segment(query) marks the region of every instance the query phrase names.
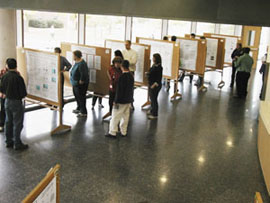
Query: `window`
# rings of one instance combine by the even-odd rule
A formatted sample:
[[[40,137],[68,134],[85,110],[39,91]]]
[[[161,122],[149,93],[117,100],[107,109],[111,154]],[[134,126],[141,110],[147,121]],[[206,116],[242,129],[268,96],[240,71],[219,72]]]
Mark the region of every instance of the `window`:
[[[28,11],[24,11],[24,47],[30,48],[49,51],[53,51],[54,47],[60,46],[61,42],[68,42],[77,43],[78,39],[78,14],[58,13],[50,12]]]
[[[235,33],[235,25],[227,24],[221,24],[220,27],[220,34],[229,35],[234,35]]]
[[[86,18],[86,44],[90,45],[99,46],[103,47],[106,39],[121,40],[125,40],[125,17],[114,16],[94,15],[87,15]]]
[[[191,32],[191,22],[187,21],[183,21],[169,20],[168,25],[168,35],[173,36],[173,35],[181,37],[184,37],[186,33],[187,34],[190,34]]]
[[[211,23],[202,23],[198,22],[197,25],[196,34],[199,35],[203,35],[205,33],[215,33],[215,24]]]
[[[141,37],[157,39],[161,39],[162,25],[162,20],[160,19],[141,18],[135,18],[134,16],[132,23],[132,41],[134,42],[136,41],[136,37]]]

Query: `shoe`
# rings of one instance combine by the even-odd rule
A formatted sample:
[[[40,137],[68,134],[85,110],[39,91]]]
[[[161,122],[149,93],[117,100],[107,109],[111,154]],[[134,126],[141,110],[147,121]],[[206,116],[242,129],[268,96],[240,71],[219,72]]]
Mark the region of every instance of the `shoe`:
[[[77,117],[87,117],[87,114],[79,113],[78,112]]]
[[[99,108],[103,108],[105,107],[101,104],[99,104]]]
[[[106,134],[105,137],[112,138],[116,138],[116,135]]]
[[[0,126],[0,132],[4,132],[4,127]]]
[[[28,145],[26,144],[21,144],[17,146],[16,145],[14,149],[17,150],[24,150],[28,149]]]
[[[152,114],[150,109],[148,112],[147,110],[147,114],[148,116]]]
[[[6,144],[6,148],[13,148],[14,147],[14,143],[8,143],[10,144]]]
[[[121,133],[121,135],[120,133],[121,137],[127,137],[127,134],[125,134],[125,135]]]
[[[72,111],[74,114],[79,114],[80,112],[80,111],[76,109]]]
[[[150,115],[149,114],[148,119],[153,120],[157,119],[159,117],[157,116]]]

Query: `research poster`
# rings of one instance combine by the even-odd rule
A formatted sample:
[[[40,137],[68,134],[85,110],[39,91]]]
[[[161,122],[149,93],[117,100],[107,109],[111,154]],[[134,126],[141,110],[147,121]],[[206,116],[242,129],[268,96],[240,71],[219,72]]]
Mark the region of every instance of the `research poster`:
[[[237,46],[238,38],[236,37],[222,36],[216,35],[212,35],[212,37],[224,38],[226,39],[225,46],[225,57],[224,62],[227,63],[232,63],[231,55],[234,50]]]
[[[207,38],[207,49],[206,62],[206,66],[211,67],[216,67],[217,65],[216,66],[217,60],[218,44],[218,39],[215,39]]]
[[[56,203],[57,197],[57,189],[56,178],[55,176],[52,180],[47,186],[36,199],[35,199],[33,203]]]
[[[144,71],[145,53],[145,46],[136,44],[132,44],[131,48],[135,50],[137,53],[137,61],[135,75],[135,82],[138,82],[143,83],[144,77]],[[116,50],[120,50],[121,51],[125,49],[125,42],[120,42],[107,40],[106,43],[106,48],[111,48],[112,52],[111,60],[112,59],[113,61],[114,57],[114,53]]]
[[[46,53],[30,51],[27,50],[25,53],[26,57],[27,77],[28,78],[27,89],[28,94],[34,96],[49,100],[55,102],[59,102],[58,93],[58,57],[59,56]]]
[[[158,41],[144,39],[140,39],[139,42],[139,43],[149,45],[151,45],[151,49],[150,60],[152,61],[153,54],[158,53],[160,54],[162,59],[163,73],[164,76],[172,77],[172,69],[173,51],[173,47],[174,45],[175,44],[166,42]]]
[[[179,40],[180,44],[180,64],[181,69],[196,71],[197,59],[198,45],[198,41],[192,40],[181,39]]]

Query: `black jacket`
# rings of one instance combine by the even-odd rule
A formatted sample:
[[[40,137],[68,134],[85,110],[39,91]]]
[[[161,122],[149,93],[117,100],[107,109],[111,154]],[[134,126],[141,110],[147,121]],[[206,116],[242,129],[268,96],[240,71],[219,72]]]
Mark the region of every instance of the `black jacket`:
[[[161,65],[160,64],[158,65],[153,65],[150,69],[150,70],[148,74],[148,78],[149,86],[151,86],[156,82],[160,87],[161,85],[162,79],[163,69]]]
[[[127,73],[123,73],[119,78],[117,88],[116,90],[115,103],[122,104],[128,104],[133,102],[134,81],[134,79],[133,75],[129,72],[125,72]]]

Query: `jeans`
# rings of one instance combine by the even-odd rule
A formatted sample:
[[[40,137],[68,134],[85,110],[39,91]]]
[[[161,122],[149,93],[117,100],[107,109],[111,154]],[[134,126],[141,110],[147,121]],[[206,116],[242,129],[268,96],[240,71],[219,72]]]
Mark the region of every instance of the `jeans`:
[[[151,114],[154,116],[158,116],[158,95],[161,89],[161,85],[157,86],[159,87],[155,87],[153,90],[150,86],[149,89],[149,94],[151,102]]]
[[[115,98],[116,93],[112,91],[109,91],[109,110],[110,114],[112,114],[113,106],[113,105]]]
[[[86,84],[81,85],[73,86],[73,93],[75,97],[75,99],[77,103],[77,110],[78,110],[83,114],[87,114],[86,103],[86,94],[88,87],[88,83]]]
[[[4,98],[0,98],[1,105],[0,116],[0,127],[4,127],[5,123],[6,116],[5,111],[5,99]]]
[[[239,97],[244,98],[247,96],[247,91],[248,81],[250,77],[250,73],[246,72],[238,71],[236,75],[236,85],[237,93]]]
[[[23,104],[21,100],[14,100],[6,99],[5,103],[6,119],[5,126],[6,144],[15,144],[15,147],[18,146],[22,144],[20,136],[21,136],[21,132],[23,128],[24,114],[24,108]]]

